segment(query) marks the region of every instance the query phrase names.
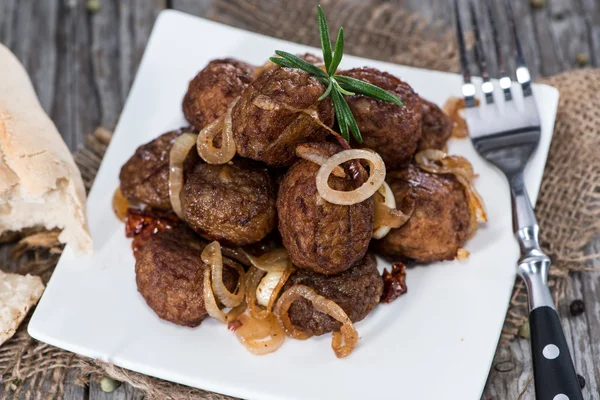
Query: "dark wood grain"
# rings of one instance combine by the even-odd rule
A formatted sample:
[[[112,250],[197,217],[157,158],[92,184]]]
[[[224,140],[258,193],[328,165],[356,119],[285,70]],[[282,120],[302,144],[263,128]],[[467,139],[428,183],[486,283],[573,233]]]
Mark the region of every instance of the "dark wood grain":
[[[157,14],[168,6],[203,17],[213,10],[213,0],[101,0],[102,10],[93,14],[87,11],[86,0],[0,0],[0,41],[12,49],[28,70],[43,107],[52,117],[71,149],[76,149],[83,141],[85,135],[101,124],[111,129],[116,124]],[[540,9],[532,8],[528,0],[510,0],[515,9],[519,33],[534,79],[578,67],[577,54],[588,55],[590,65],[600,66],[600,3],[596,0],[546,0],[547,6]],[[583,393],[588,398],[594,398],[600,390],[600,289],[600,273],[575,273],[569,281],[565,298],[559,309],[578,372],[584,376],[587,383]],[[482,399],[515,399],[527,387],[521,399],[534,399],[533,384],[526,385],[531,375],[530,349],[528,340],[518,339],[509,344],[498,347]],[[87,387],[76,386],[72,372],[65,387],[64,398],[68,400],[106,399],[117,400],[142,399],[141,393],[125,384],[110,395],[101,391],[98,383],[93,379]],[[452,2],[447,0],[396,0],[387,2],[406,7],[432,19],[453,23]],[[511,56],[515,46],[510,39],[503,1],[494,1],[493,10],[499,24],[507,66],[514,69],[514,60]],[[497,71],[489,23],[481,2],[476,1],[492,75]],[[568,315],[568,304],[575,299],[583,299],[587,309],[583,315],[575,317]],[[41,399],[49,382],[25,381],[23,386],[38,388]],[[231,17],[224,19],[230,24],[247,28],[248,20]],[[0,265],[6,265],[9,250],[5,245],[0,251]],[[468,28],[467,0],[460,0],[465,24]],[[13,398],[12,393],[4,393],[0,384],[0,398]],[[596,241],[596,251],[600,248],[600,241]],[[593,266],[600,267],[598,260]]]

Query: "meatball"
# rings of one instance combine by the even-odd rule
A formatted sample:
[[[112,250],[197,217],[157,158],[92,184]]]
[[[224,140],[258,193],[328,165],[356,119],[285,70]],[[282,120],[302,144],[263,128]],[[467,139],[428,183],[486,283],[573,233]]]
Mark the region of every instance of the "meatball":
[[[198,326],[207,314],[204,303],[203,292],[204,270],[210,267],[202,262],[201,255],[206,243],[187,228],[181,226],[172,230],[160,232],[152,236],[140,251],[135,267],[136,279],[138,290],[148,305],[160,318],[179,325],[193,327]],[[233,291],[237,284],[238,274],[233,268],[223,267],[223,281],[228,290]]]
[[[185,219],[189,226],[205,238],[222,241],[232,245],[240,246],[259,241],[276,227],[276,189],[271,177],[265,168],[249,160],[236,160],[229,164],[218,165],[198,164],[188,174],[180,196]]]
[[[281,67],[279,65],[274,63],[269,60],[263,65],[256,68],[253,73],[254,77],[257,77],[266,72],[272,70],[276,69]],[[305,53],[303,54],[297,54],[298,57],[314,65],[323,65],[323,59],[311,53]]]
[[[333,275],[324,275],[306,270],[297,270],[290,277],[283,288],[282,293],[296,283],[311,287],[319,294],[335,302],[346,312],[352,322],[357,322],[365,318],[380,300],[383,289],[383,280],[377,269],[375,258],[368,253],[364,258],[356,263],[349,269],[339,274]],[[320,335],[340,329],[341,324],[328,315],[317,311],[307,299],[302,298],[294,302],[290,307],[288,314],[292,323],[296,328],[313,335]]]
[[[134,154],[122,167],[119,175],[121,191],[124,197],[133,202],[139,202],[158,209],[171,210],[168,185],[169,179],[169,152],[176,138],[186,132],[193,131],[189,128],[182,128],[175,131],[168,132],[151,141],[139,147]],[[196,151],[190,151],[183,170],[188,171],[199,159]]]
[[[317,79],[302,71],[283,67],[268,71],[260,75],[244,92],[233,110],[233,132],[239,156],[263,162],[272,167],[290,166],[295,159],[295,149],[298,144],[313,141],[323,141],[329,132],[317,123],[312,117],[303,112],[297,111],[306,109],[315,110],[321,122],[330,128],[333,124],[334,118],[333,106],[329,97],[321,101],[317,99],[324,93],[325,88]]]
[[[212,61],[191,80],[183,100],[182,107],[186,119],[197,128],[201,129],[210,123],[226,113],[228,105],[243,92],[253,79],[252,75],[254,67],[238,60],[227,58]]]
[[[316,186],[316,176],[320,166],[305,160],[300,160],[292,166],[282,180],[278,193],[277,206],[279,221],[279,230],[284,244],[294,265],[300,268],[304,268],[325,274],[335,274],[346,270],[365,255],[371,238],[374,221],[374,203],[372,198],[350,206],[335,205],[325,201],[319,196]],[[331,176],[328,183],[335,190],[354,190],[357,185],[349,178],[339,178]]]
[[[423,106],[422,127],[422,135],[418,146],[418,150],[434,149],[445,150],[447,142],[451,135],[452,131],[452,121],[437,105],[426,100],[422,99]]]
[[[388,73],[371,68],[358,68],[340,72],[340,74],[367,82],[377,86],[399,97],[403,101],[403,106],[398,106],[392,103],[383,101],[360,95],[346,97],[347,101],[359,127],[363,140],[359,147],[370,148],[380,154],[389,170],[396,169],[405,165],[411,160],[416,150],[421,134],[422,106],[420,97],[416,94],[408,84]]]
[[[445,175],[433,174],[423,171],[416,166],[411,165],[406,169],[388,174],[387,181],[398,203],[407,195],[412,196],[415,200],[415,209],[408,222],[399,228],[391,230],[389,234],[379,241],[377,247],[381,253],[391,258],[408,258],[423,263],[454,259],[459,248],[463,246],[469,234],[470,224],[470,212],[464,188],[453,175]]]

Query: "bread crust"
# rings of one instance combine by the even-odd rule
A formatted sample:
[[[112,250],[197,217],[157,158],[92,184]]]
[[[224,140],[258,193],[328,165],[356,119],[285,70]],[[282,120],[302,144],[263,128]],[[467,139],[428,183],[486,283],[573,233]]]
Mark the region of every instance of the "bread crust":
[[[0,118],[0,233],[9,230],[18,230],[33,226],[43,226],[48,229],[59,228],[64,229],[58,239],[64,243],[70,243],[77,252],[88,253],[92,251],[92,243],[86,223],[85,206],[86,194],[81,176],[69,150],[52,121],[46,114],[41,106],[27,73],[15,56],[4,46],[0,44]]]

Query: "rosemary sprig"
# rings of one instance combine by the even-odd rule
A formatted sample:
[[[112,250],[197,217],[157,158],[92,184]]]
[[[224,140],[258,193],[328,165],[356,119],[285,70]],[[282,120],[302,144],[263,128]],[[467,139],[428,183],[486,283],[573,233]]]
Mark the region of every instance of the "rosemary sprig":
[[[349,133],[361,144],[362,138],[358,125],[344,97],[358,94],[393,103],[397,105],[402,105],[402,101],[396,96],[372,84],[345,76],[335,75],[343,56],[344,42],[344,29],[340,28],[335,44],[334,50],[332,50],[328,25],[322,8],[318,5],[317,10],[321,44],[325,67],[325,71],[311,64],[292,54],[279,50],[275,52],[278,57],[270,57],[271,61],[281,66],[302,70],[316,77],[326,88],[325,92],[319,97],[319,101],[331,96],[341,135],[349,142]]]

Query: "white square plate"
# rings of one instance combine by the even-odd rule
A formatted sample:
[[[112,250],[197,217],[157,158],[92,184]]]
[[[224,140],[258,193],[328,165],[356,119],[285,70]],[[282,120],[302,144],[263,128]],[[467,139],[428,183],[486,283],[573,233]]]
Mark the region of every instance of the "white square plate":
[[[181,110],[181,102],[189,80],[212,59],[232,56],[260,66],[276,49],[299,53],[318,50],[236,29],[174,11],[163,11],[157,20],[130,94],[88,200],[89,221],[95,248],[94,256],[76,257],[70,248],[66,248],[29,325],[29,332],[34,338],[77,353],[167,380],[247,399],[353,399],[401,397],[407,399],[480,399],[503,323],[515,277],[518,246],[512,235],[509,193],[504,177],[477,155],[468,140],[451,140],[450,152],[466,156],[480,175],[476,185],[487,206],[489,221],[465,247],[472,253],[467,261],[442,263],[409,269],[407,279],[409,293],[389,305],[380,305],[363,321],[356,325],[361,337],[358,347],[348,359],[336,359],[330,347],[330,335],[303,341],[288,340],[277,353],[260,357],[249,354],[225,327],[210,319],[193,329],[177,326],[159,319],[137,292],[130,241],[125,238],[123,224],[114,217],[111,205],[112,193],[119,186],[118,171],[138,146],[169,130],[186,125]],[[347,56],[342,63],[343,68],[369,65],[398,75],[424,97],[442,105],[450,95],[460,96],[461,79],[458,75],[412,68]],[[558,99],[557,89],[536,84],[534,88],[542,119],[542,141],[526,172],[526,183],[535,202],[551,140]]]

